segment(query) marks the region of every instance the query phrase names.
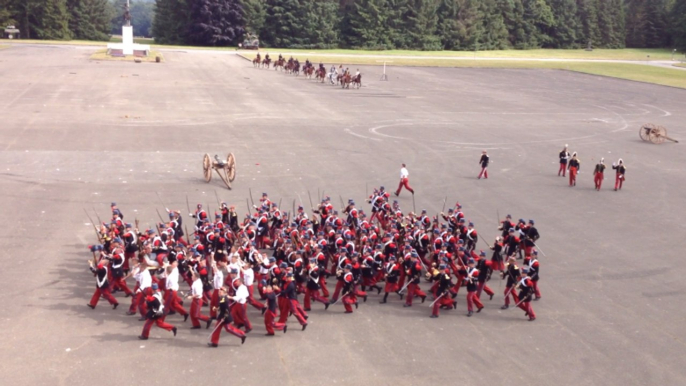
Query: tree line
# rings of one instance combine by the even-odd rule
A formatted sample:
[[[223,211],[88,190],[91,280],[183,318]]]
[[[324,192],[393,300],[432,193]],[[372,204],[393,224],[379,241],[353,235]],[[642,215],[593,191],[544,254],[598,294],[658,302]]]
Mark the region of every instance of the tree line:
[[[132,0],[131,13],[135,34],[139,36],[153,35],[158,43],[216,46],[236,45],[250,34],[260,38],[262,45],[286,48],[327,48],[344,47],[374,49],[475,50],[547,48],[583,48],[589,45],[598,48],[644,48],[675,47],[686,51],[686,0]],[[0,25],[14,24],[21,29],[23,37],[43,39],[80,39],[101,40],[120,29],[123,0],[0,0]]]

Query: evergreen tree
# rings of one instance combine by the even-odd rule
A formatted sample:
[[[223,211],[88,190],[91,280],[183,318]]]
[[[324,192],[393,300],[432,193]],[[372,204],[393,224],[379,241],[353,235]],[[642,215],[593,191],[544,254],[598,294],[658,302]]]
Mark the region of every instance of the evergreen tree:
[[[12,25],[17,25],[18,23],[16,19],[17,12],[14,7],[13,0],[0,0],[0,27]]]
[[[350,13],[348,21],[350,28],[350,32],[347,37],[347,44],[352,47],[379,48],[389,48],[391,47],[387,24],[389,12],[387,5],[386,0],[358,0],[354,4]]]
[[[465,39],[466,31],[465,23],[460,20],[460,14],[461,6],[464,1],[454,0],[441,0],[437,10],[437,24],[436,33],[443,48],[447,50],[454,50],[459,48]]]
[[[630,47],[640,47],[653,48],[662,47],[668,43],[667,24],[667,17],[666,4],[664,0],[628,0],[627,5],[626,34],[626,44]]]
[[[598,23],[598,0],[577,0],[577,17],[580,22],[580,30],[578,35],[581,39],[581,45],[585,46],[590,42],[594,48],[601,45],[601,38]]]
[[[155,4],[155,15],[152,26],[153,32],[156,42],[163,44],[184,44],[186,41],[186,36],[190,22],[190,8],[187,0],[157,0]]]
[[[266,5],[265,0],[243,0],[242,2],[246,27],[246,32],[247,32],[260,36],[265,25],[266,13]]]
[[[499,8],[496,0],[472,0],[478,4],[476,21],[469,32],[468,48],[475,51],[482,50],[494,50],[509,48],[508,33],[502,13],[499,12]]]
[[[67,7],[70,16],[69,21],[69,27],[74,39],[105,41],[109,40],[110,23],[114,10],[111,3],[107,0],[67,0]]]
[[[66,0],[46,0],[41,2],[42,6],[36,8],[36,12],[28,19],[32,26],[32,30],[35,34],[35,38],[50,40],[66,40],[71,39],[71,34],[69,30],[69,16],[66,5]]]
[[[302,16],[300,19],[303,26],[303,37],[302,44],[309,47],[318,48],[332,48],[337,46],[338,40],[338,27],[340,23],[338,11],[339,5],[337,0],[303,0],[301,11]]]
[[[190,19],[186,40],[189,44],[208,46],[224,46],[235,42],[244,35],[244,27],[243,12],[240,4],[235,0],[191,0]]]
[[[686,0],[676,0],[672,6],[669,15],[672,39],[673,39],[674,47],[682,52],[686,52]]]
[[[551,0],[551,7],[555,20],[555,25],[551,33],[552,42],[552,46],[556,48],[572,48],[576,46],[577,40],[576,34],[578,26],[576,15],[577,12],[575,0]]]
[[[555,23],[554,16],[551,9],[545,0],[523,0],[522,3],[524,6],[524,27],[528,38],[526,46],[528,48],[550,47],[552,45],[550,35],[552,33]]]
[[[407,45],[409,48],[425,50],[439,50],[442,48],[439,37],[435,34],[438,20],[437,13],[438,5],[438,0],[408,0],[406,11],[404,14],[405,26],[405,33],[407,36]]]
[[[274,47],[290,47],[301,44],[303,31],[300,24],[301,18],[301,7],[298,0],[267,0],[267,12],[265,21],[266,25],[260,36],[261,42]]]

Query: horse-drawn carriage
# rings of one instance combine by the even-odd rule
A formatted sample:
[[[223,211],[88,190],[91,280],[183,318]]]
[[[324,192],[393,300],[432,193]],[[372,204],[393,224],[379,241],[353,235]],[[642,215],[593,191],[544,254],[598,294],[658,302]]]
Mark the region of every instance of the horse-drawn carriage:
[[[676,140],[667,136],[667,131],[664,127],[651,124],[644,124],[639,130],[639,135],[642,140],[650,142],[654,144],[661,144],[666,140],[678,143],[678,140]]]
[[[233,153],[228,153],[226,161],[220,160],[216,154],[214,157],[214,161],[210,158],[209,154],[205,154],[203,158],[203,175],[207,183],[211,182],[213,170],[216,171],[222,180],[226,185],[228,189],[231,189],[231,182],[233,182],[236,176],[236,161]]]

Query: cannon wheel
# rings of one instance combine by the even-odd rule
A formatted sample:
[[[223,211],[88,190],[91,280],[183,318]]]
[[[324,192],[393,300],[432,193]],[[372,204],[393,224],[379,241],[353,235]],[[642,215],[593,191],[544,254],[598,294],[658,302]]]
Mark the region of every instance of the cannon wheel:
[[[228,168],[225,166],[222,168],[217,169],[217,172],[222,180],[226,185],[229,190],[231,189],[231,185],[230,181],[228,177]]]
[[[640,128],[639,133],[640,138],[645,141],[649,141],[650,139],[650,131],[651,133],[654,128],[655,130],[655,125],[651,124],[645,124]]]
[[[203,158],[203,172],[205,180],[209,183],[211,181],[212,175],[212,162],[210,158],[209,154],[205,154]]]
[[[229,153],[227,157],[227,175],[230,182],[233,182],[236,176],[236,161],[235,157],[233,153]]]
[[[663,127],[659,126],[658,127],[651,131],[650,135],[649,137],[651,142],[655,144],[660,144],[664,142],[665,141],[666,131]]]

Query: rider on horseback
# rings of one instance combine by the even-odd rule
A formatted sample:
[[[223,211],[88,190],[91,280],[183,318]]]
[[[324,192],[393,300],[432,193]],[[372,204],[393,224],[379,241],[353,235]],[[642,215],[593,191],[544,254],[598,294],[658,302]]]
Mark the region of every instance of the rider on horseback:
[[[336,68],[334,64],[333,63],[329,74],[329,79],[332,85],[333,83],[334,85],[334,78],[337,74],[337,72]]]
[[[265,60],[269,62],[270,61],[270,57],[268,53],[265,55]]]

